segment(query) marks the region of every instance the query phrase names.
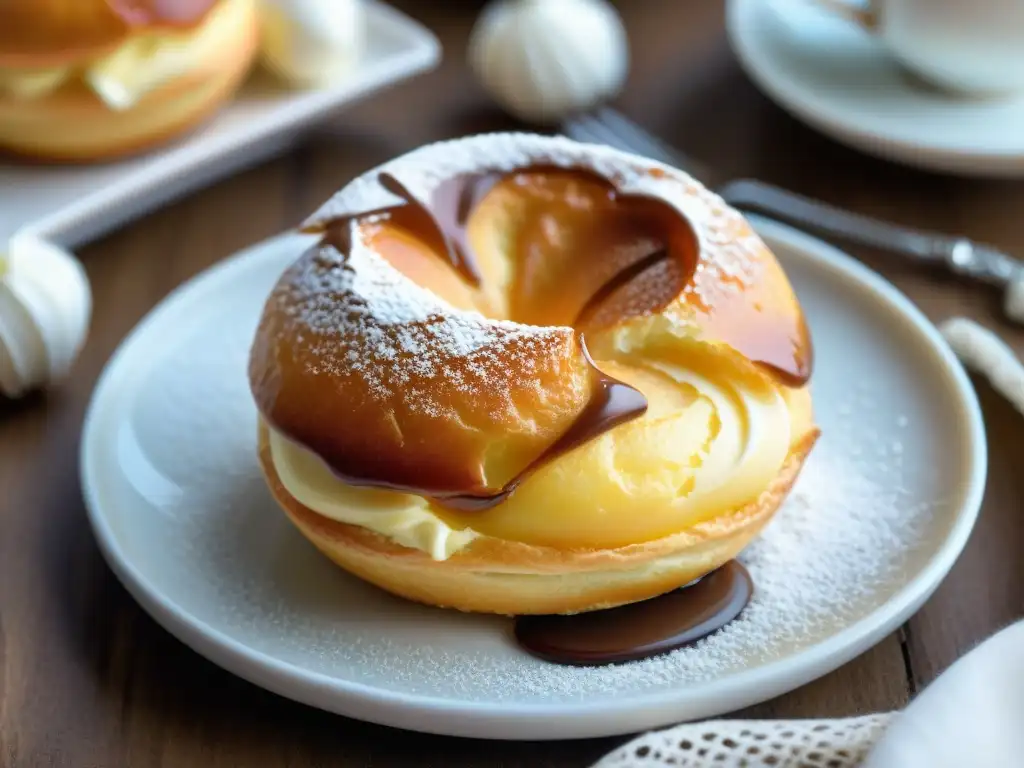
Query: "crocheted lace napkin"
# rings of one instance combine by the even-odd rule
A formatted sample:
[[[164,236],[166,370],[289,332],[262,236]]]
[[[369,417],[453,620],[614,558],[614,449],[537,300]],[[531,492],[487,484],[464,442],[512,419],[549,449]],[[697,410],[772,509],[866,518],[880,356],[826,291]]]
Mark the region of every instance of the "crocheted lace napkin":
[[[839,720],[759,721],[715,721],[683,725],[664,731],[646,734],[601,760],[595,768],[659,768],[664,765],[679,768],[740,768],[783,768],[811,766],[815,768],[851,768],[862,765],[870,750],[885,730],[890,714]]]
[[[902,712],[834,720],[759,721],[714,721],[681,725],[664,731],[645,734],[599,761],[593,768],[835,768],[1021,768],[1024,764],[1024,620],[998,633],[954,664]]]

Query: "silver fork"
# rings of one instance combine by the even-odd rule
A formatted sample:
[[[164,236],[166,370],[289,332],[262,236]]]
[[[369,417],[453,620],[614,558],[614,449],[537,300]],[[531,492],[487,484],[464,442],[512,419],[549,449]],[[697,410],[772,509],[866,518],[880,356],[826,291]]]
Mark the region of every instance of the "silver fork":
[[[717,191],[728,203],[746,211],[759,213],[823,237],[871,247],[901,255],[923,264],[944,267],[957,274],[1005,288],[1024,277],[1024,263],[992,247],[974,242],[966,238],[907,228],[837,208],[762,182],[750,179],[727,180],[718,178],[713,170],[694,161],[608,106],[568,118],[561,126],[563,134],[578,141],[601,144],[638,154],[683,170]]]

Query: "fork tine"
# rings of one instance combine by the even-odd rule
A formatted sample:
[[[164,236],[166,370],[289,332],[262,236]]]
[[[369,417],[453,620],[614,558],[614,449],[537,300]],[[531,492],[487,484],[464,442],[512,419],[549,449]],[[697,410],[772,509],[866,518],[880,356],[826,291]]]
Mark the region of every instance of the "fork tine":
[[[620,149],[626,149],[619,138],[605,130],[591,115],[583,113],[568,119],[563,126],[563,130],[570,138],[590,143],[605,144]]]
[[[643,150],[630,142],[625,137],[613,130],[607,125],[599,120],[592,114],[583,114],[577,116],[575,120],[577,135],[583,137],[587,141],[606,145],[620,150],[637,154],[643,154]]]
[[[563,125],[563,133],[577,140],[607,145],[622,150],[641,155],[680,169],[698,178],[709,178],[708,170],[676,151],[670,146],[611,108],[602,107],[593,112],[580,114],[568,119]]]
[[[635,123],[611,108],[601,107],[594,114],[595,119],[609,131],[617,136],[636,153],[673,165],[679,163],[675,152],[665,144]]]
[[[564,121],[560,127],[561,133],[574,140],[592,144],[594,140],[577,116],[572,116]]]

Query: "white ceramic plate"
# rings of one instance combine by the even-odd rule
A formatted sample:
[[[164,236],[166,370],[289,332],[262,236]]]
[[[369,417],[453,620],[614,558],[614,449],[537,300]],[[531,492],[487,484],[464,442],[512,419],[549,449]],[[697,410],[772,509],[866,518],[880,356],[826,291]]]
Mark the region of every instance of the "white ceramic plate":
[[[420,24],[378,0],[364,0],[365,47],[354,69],[327,88],[292,90],[258,69],[236,96],[212,120],[177,141],[152,152],[117,162],[77,166],[67,165],[0,164],[0,249],[15,232],[24,231],[63,246],[76,246],[189,191],[278,153],[300,137],[303,130],[358,98],[435,66],[440,57],[440,45],[432,33]]]
[[[860,28],[814,6],[809,0],[728,0],[727,25],[732,46],[749,77],[774,100],[798,118],[831,137],[866,152],[926,169],[966,175],[1024,177],[1024,95],[1008,100],[989,100],[949,95],[919,83],[892,60],[879,41]]]
[[[587,669],[550,665],[523,654],[511,641],[509,619],[445,612],[393,598],[339,571],[294,531],[266,492],[254,456],[255,418],[244,375],[247,349],[264,297],[281,271],[300,251],[301,237],[289,234],[261,243],[203,274],[168,297],[124,342],[98,383],[84,430],[81,461],[84,494],[97,539],[111,567],[143,606],[174,635],[221,666],[272,691],[340,714],[405,728],[463,736],[520,739],[552,739],[619,734],[722,713],[778,695],[834,669],[886,636],[919,607],[951,567],[968,537],[979,508],[987,464],[980,411],[967,378],[933,327],[885,281],[827,245],[782,226],[759,221],[758,226],[783,260],[804,303],[818,351],[814,390],[823,436],[788,503],[745,556],[757,582],[757,596],[738,621],[690,650],[629,665]]]

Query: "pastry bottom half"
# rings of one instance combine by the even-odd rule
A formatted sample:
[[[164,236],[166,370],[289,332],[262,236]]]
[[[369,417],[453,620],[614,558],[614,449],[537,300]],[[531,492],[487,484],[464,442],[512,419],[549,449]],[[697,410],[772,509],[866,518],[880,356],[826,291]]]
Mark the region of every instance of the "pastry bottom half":
[[[512,615],[539,614],[567,614],[602,609],[650,598],[687,584],[735,557],[768,523],[788,494],[819,434],[816,428],[802,437],[791,448],[782,469],[767,489],[752,503],[660,539],[612,549],[558,549],[481,536],[447,560],[437,561],[424,552],[402,546],[371,530],[331,520],[301,505],[283,486],[273,465],[265,426],[260,425],[259,461],[273,496],[304,536],[339,566],[372,584],[412,601],[465,611]]]

